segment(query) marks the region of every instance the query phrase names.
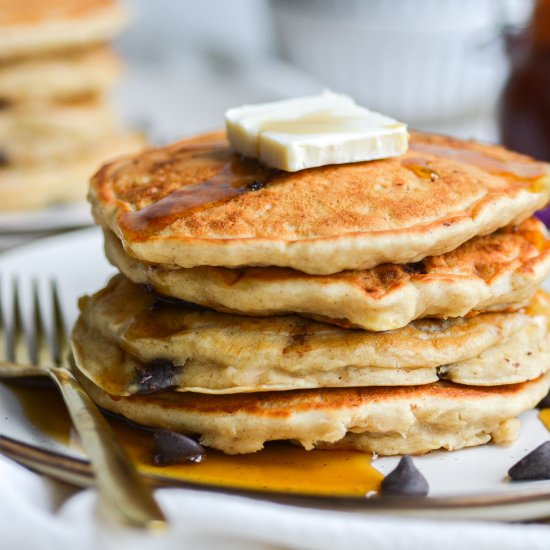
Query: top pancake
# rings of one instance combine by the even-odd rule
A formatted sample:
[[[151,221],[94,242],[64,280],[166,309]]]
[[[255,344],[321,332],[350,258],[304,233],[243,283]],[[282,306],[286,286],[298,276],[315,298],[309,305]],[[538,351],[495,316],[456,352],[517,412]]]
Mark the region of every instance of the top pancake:
[[[519,223],[546,204],[550,196],[550,176],[546,165],[502,148],[433,135],[412,134],[410,150],[401,157],[352,164],[327,166],[291,173],[270,169],[253,160],[240,157],[231,152],[222,133],[212,133],[115,161],[103,167],[92,179],[90,196],[96,221],[117,234],[129,255],[144,261],[188,267],[203,265],[234,267],[249,265],[268,265],[289,267],[312,274],[331,274],[347,269],[366,269],[382,263],[405,263],[448,252],[476,235],[487,234],[511,223]]]
[[[126,19],[125,12],[116,0],[0,0],[0,59],[39,54],[69,48],[88,46],[109,40],[119,31]]]

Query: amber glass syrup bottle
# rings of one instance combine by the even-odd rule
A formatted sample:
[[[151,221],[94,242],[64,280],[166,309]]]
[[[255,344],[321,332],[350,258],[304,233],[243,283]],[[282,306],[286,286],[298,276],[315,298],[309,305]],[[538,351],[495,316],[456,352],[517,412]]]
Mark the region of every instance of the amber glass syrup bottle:
[[[503,144],[515,150],[532,156],[541,160],[550,161],[550,0],[536,0],[531,25],[522,33],[509,39],[509,51],[511,63],[511,72],[502,94],[499,112],[500,137]]]

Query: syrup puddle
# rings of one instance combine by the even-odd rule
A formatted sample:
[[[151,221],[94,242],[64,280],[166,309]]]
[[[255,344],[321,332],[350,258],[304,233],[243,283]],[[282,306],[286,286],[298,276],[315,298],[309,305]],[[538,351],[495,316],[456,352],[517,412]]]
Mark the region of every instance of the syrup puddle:
[[[550,408],[545,408],[541,410],[540,411],[538,415],[538,416],[541,421],[550,432]]]
[[[379,491],[383,475],[371,466],[370,454],[351,451],[328,451],[322,450],[310,451],[285,443],[270,443],[261,452],[245,455],[226,455],[220,452],[207,449],[206,458],[200,463],[188,463],[156,467],[153,462],[153,442],[152,431],[137,428],[119,419],[109,418],[110,423],[118,438],[142,473],[176,481],[213,485],[221,487],[322,496],[361,497],[372,491]],[[68,447],[81,449],[80,442],[71,425],[70,419],[61,398],[55,389],[37,388],[5,383],[6,388],[17,397],[29,422],[46,435]]]

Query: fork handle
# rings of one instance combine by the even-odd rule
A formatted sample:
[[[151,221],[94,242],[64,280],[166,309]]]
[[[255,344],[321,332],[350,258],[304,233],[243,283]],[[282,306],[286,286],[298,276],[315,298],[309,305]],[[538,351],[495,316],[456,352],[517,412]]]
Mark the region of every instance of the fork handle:
[[[94,471],[98,488],[107,503],[111,504],[128,523],[135,527],[153,529],[160,529],[166,527],[166,519],[134,466],[119,445],[115,435],[106,420],[71,372],[62,366],[47,369],[50,376],[59,387],[74,425],[81,438],[82,444],[90,459],[91,465]]]

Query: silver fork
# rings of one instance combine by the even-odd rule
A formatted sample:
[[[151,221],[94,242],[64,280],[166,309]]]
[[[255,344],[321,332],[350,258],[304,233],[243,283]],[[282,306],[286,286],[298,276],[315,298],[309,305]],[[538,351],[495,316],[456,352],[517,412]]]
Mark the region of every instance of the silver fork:
[[[150,490],[138,473],[133,464],[119,444],[111,428],[70,370],[67,354],[68,342],[57,285],[53,281],[50,286],[50,303],[51,337],[48,343],[45,320],[45,308],[40,297],[38,281],[32,280],[32,321],[29,328],[24,327],[18,279],[12,279],[13,291],[9,318],[12,322],[4,324],[4,315],[0,292],[0,378],[14,378],[32,376],[47,376],[52,379],[61,392],[74,426],[80,437],[94,472],[98,489],[103,500],[124,522],[138,528],[159,529],[166,525],[165,517],[155,501]]]

